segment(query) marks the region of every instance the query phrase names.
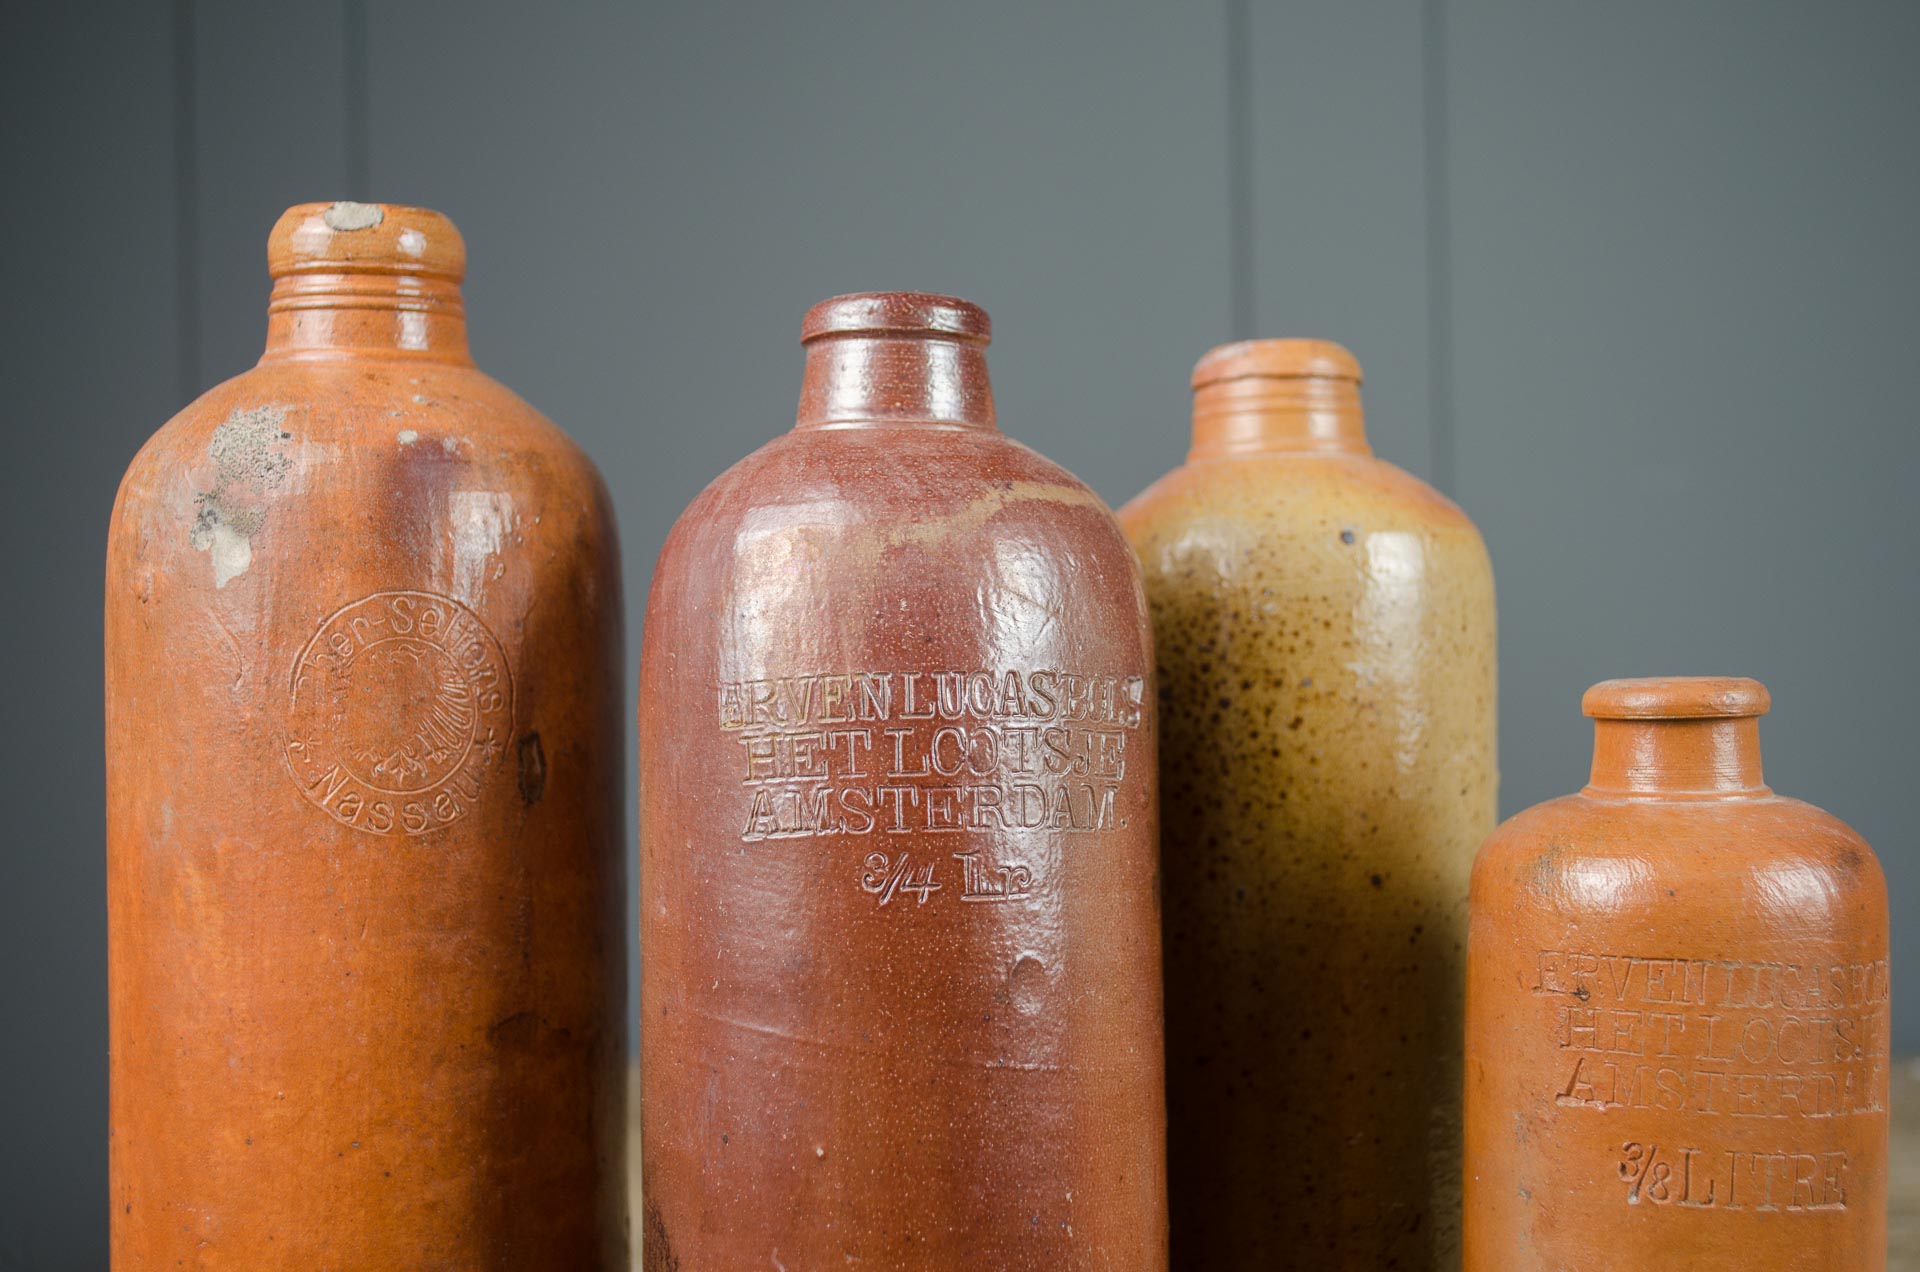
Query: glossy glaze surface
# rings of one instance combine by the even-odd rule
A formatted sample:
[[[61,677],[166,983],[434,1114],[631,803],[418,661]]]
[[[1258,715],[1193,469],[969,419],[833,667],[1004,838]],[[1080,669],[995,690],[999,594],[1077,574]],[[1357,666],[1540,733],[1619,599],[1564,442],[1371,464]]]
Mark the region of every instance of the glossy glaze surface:
[[[1162,803],[1173,1264],[1186,1269],[1447,1267],[1457,1257],[1459,1036],[1467,880],[1473,850],[1496,819],[1494,605],[1491,571],[1479,534],[1460,510],[1412,476],[1370,455],[1362,425],[1358,364],[1343,348],[1317,341],[1261,341],[1215,349],[1196,367],[1193,454],[1119,514],[1143,561],[1156,635],[1162,711]]]
[[[1136,564],[1106,507],[1072,476],[996,431],[985,359],[987,315],[950,298],[893,293],[834,299],[809,313],[798,425],[716,479],[674,526],[655,572],[642,656],[640,714],[644,1263],[650,1268],[1162,1268],[1166,1240],[1158,925],[1155,895],[1155,729],[1148,628]]]
[[[1831,814],[1773,793],[1763,782],[1757,727],[1768,696],[1757,682],[1727,678],[1671,678],[1598,684],[1583,703],[1596,722],[1592,777],[1583,792],[1535,806],[1503,824],[1482,849],[1474,871],[1468,1018],[1466,1265],[1475,1272],[1650,1269],[1864,1271],[1885,1267],[1888,1056],[1888,915],[1884,878],[1869,846]]]
[[[268,350],[257,367],[206,393],[158,432],[129,467],[112,517],[106,590],[112,1251],[119,1268],[616,1268],[625,1266],[619,571],[610,503],[590,462],[557,428],[471,363],[460,291],[465,249],[450,222],[425,209],[336,203],[293,208],[272,232]]]

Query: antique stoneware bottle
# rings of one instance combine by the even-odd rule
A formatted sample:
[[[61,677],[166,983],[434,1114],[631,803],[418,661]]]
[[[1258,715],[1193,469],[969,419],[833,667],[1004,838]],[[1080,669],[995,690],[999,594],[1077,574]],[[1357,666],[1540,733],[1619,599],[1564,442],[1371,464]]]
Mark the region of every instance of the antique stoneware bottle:
[[[1458,1090],[1466,892],[1472,852],[1496,819],[1494,589],[1481,537],[1462,511],[1412,476],[1372,456],[1363,428],[1357,362],[1337,344],[1271,339],[1216,348],[1194,368],[1193,446],[1187,461],[1121,510],[1121,521],[1143,560],[1156,637],[1159,675],[1173,1265],[1187,1269],[1448,1267],[1458,1260]]]
[[[131,464],[114,509],[105,586],[111,1040],[111,1233],[120,1268],[624,1268],[620,601],[613,517],[594,466],[559,430],[471,362],[462,303],[463,241],[444,216],[418,208],[339,203],[293,207],[272,231],[267,349],[258,366],[202,396],[162,429]]]
[[[1465,1264],[1475,1272],[1694,1270],[1865,1272],[1886,1266],[1889,1062],[1888,900],[1874,852],[1840,820],[1763,785],[1757,723],[1770,704],[1763,686],[1747,679],[1664,678],[1601,682],[1586,693],[1583,710],[1596,721],[1591,779],[1582,792],[1537,805],[1502,824],[1482,849],[1473,874],[1467,1034]]]
[[[1165,1256],[1161,999],[1155,877],[1155,726],[1149,633],[1137,566],[1107,508],[1071,475],[997,432],[986,363],[988,316],[968,302],[914,292],[832,298],[807,313],[798,424],[717,478],[678,520],[660,555],[646,617],[640,700],[643,1183],[645,1262],[653,1268],[1162,1268]]]

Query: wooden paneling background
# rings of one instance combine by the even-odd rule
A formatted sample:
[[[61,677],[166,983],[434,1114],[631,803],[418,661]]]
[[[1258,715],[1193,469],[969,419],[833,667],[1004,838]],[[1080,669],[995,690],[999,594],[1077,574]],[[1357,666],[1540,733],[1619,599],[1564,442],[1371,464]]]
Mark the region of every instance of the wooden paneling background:
[[[905,286],[958,291],[992,310],[1002,425],[1123,502],[1184,453],[1187,369],[1208,344],[1248,334],[1326,334],[1360,354],[1377,450],[1451,492],[1486,529],[1502,594],[1503,799],[1508,811],[1579,785],[1588,739],[1578,692],[1608,674],[1727,671],[1766,679],[1779,705],[1765,733],[1773,782],[1851,819],[1879,848],[1894,888],[1897,962],[1919,955],[1920,849],[1902,812],[1915,759],[1913,630],[1920,613],[1920,439],[1911,372],[1920,338],[1920,8],[1900,0],[1781,0],[1117,2],[571,4],[184,1],[10,8],[0,21],[6,390],[15,448],[4,504],[12,620],[1,626],[14,727],[3,778],[13,834],[0,860],[0,1088],[10,1092],[0,1166],[0,1268],[103,1267],[106,1127],[98,609],[105,522],[119,472],[144,437],[195,393],[251,364],[263,331],[265,230],[288,202],[345,197],[428,203],[454,215],[471,246],[469,302],[479,360],[575,434],[605,470],[622,515],[632,643],[656,549],[672,519],[708,479],[791,420],[802,309],[835,291]],[[1896,973],[1900,1043],[1920,1047],[1920,980]]]

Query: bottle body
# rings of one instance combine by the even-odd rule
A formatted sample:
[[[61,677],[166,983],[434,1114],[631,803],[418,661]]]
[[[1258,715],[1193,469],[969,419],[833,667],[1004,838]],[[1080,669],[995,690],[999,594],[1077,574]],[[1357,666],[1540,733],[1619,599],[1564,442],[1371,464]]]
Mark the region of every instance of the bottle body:
[[[1154,877],[1154,739],[1149,640],[1136,566],[1103,504],[1062,470],[986,426],[910,418],[807,426],[808,402],[831,410],[836,391],[815,382],[855,361],[911,376],[952,352],[917,348],[923,330],[878,353],[810,345],[802,427],[765,446],[712,484],[679,520],[662,552],[647,615],[641,674],[642,989],[644,1238],[647,1266],[828,1266],[855,1259],[886,1267],[1163,1267],[1165,1238],[1160,995]]]
[[[1887,904],[1884,881],[1870,848],[1837,818],[1760,786],[1754,741],[1752,784],[1736,790],[1663,792],[1600,782],[1602,759],[1596,754],[1596,786],[1527,810],[1501,826],[1482,849],[1473,880],[1466,1104],[1467,1268],[1514,1272],[1546,1268],[1871,1269],[1885,1267],[1888,1055]],[[1641,756],[1642,775],[1662,771]]]
[[[1176,1268],[1447,1266],[1457,1258],[1459,1049],[1467,883],[1473,849],[1496,818],[1494,608],[1490,564],[1473,524],[1439,494],[1355,444],[1297,445],[1296,419],[1242,419],[1228,448],[1208,446],[1203,408],[1196,405],[1196,456],[1121,510],[1121,521],[1143,560],[1155,631],[1162,713],[1163,895],[1168,1025],[1170,1184]]]
[[[620,1266],[624,1263],[619,574],[610,505],[593,466],[556,428],[465,360],[376,349],[270,350],[260,366],[204,394],[149,441],[126,475],[113,516],[106,587],[113,1256],[119,1265],[446,1267]],[[387,208],[388,223],[421,216],[420,233],[452,232],[433,214]],[[304,309],[301,323],[332,321],[331,309]]]

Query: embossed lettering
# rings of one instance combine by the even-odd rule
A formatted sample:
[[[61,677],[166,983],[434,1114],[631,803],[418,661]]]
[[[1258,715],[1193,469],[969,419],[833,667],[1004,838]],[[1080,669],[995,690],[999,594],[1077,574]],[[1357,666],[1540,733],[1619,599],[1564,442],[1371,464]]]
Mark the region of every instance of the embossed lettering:
[[[1549,1028],[1552,1040],[1568,1058],[1553,1097],[1562,1106],[1688,1110],[1743,1119],[1820,1119],[1881,1111],[1878,1075],[1886,1040],[1888,991],[1886,963],[1830,964],[1660,958],[1573,951],[1542,951],[1536,960],[1533,993],[1554,1002]]]
[[[1622,1144],[1615,1171],[1626,1186],[1625,1199],[1628,1205],[1674,1205],[1687,1208],[1796,1213],[1845,1210],[1847,1205],[1845,1176],[1849,1163],[1846,1151],[1754,1151],[1684,1145],[1670,1150],[1657,1144],[1631,1141]]]
[[[457,820],[480,801],[485,778],[499,763],[512,721],[511,674],[503,650],[478,617],[451,599],[418,592],[386,592],[351,603],[327,617],[296,660],[292,673],[283,757],[305,797],[346,826],[376,834],[421,834]]]
[[[1137,767],[1133,750],[1146,708],[1144,679],[1049,668],[872,672],[868,671],[767,677],[721,683],[714,692],[719,728],[735,737],[743,799],[736,824],[745,843],[833,838],[1001,835],[1079,836],[1126,829],[1129,805],[1122,798]],[[1038,881],[1025,863],[988,861],[980,852],[954,852],[962,871],[957,895],[967,901],[1007,901],[1031,896]],[[911,885],[921,905],[937,888],[930,864],[895,879],[906,853],[889,850],[865,855],[860,887],[885,901]]]

